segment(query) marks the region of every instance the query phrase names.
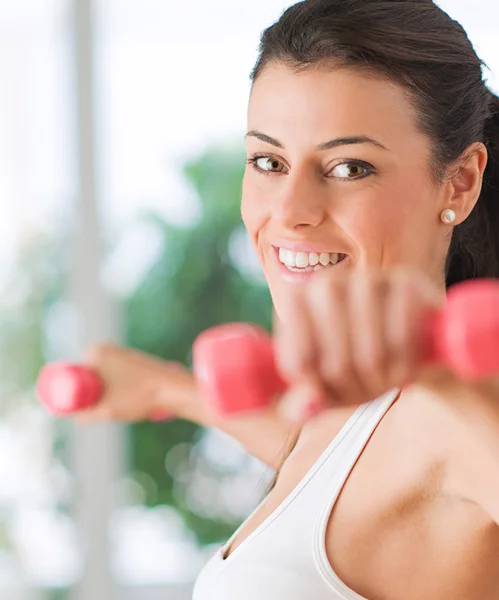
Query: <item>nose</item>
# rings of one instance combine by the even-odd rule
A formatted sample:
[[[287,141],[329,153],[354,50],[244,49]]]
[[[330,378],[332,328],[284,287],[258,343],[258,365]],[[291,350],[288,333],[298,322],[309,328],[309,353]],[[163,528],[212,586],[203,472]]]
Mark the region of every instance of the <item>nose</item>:
[[[282,227],[289,230],[303,229],[309,227],[316,227],[322,223],[326,214],[326,204],[323,198],[324,193],[323,190],[317,189],[318,185],[304,178],[288,176],[286,179],[286,184],[279,190],[274,198],[272,214],[272,218],[279,221]]]

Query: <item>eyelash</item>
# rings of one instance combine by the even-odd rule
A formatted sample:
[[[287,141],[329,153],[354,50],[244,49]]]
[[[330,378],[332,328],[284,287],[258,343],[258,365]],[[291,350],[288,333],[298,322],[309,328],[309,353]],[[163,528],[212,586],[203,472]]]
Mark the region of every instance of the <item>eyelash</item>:
[[[357,159],[347,159],[335,165],[332,170],[341,165],[348,164],[352,164],[360,166],[366,170],[366,174],[353,178],[347,178],[335,177],[334,179],[347,182],[351,182],[358,181],[376,173],[375,168],[367,162]],[[254,154],[247,160],[247,164],[251,164],[255,171],[264,175],[278,175],[282,173],[278,172],[268,171],[259,168],[256,163],[260,158],[267,158],[271,160],[275,160],[282,164],[282,162],[276,157],[270,154]]]

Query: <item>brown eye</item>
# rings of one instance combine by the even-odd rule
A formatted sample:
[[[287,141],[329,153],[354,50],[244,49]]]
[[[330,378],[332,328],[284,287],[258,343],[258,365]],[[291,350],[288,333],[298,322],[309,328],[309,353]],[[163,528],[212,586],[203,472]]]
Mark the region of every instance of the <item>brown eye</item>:
[[[260,157],[255,159],[255,163],[259,169],[263,171],[274,172],[280,172],[284,169],[284,165],[276,159],[271,157]]]
[[[368,166],[358,162],[354,162],[350,161],[337,165],[331,172],[332,175],[341,179],[359,179],[364,177],[369,174],[371,171]]]

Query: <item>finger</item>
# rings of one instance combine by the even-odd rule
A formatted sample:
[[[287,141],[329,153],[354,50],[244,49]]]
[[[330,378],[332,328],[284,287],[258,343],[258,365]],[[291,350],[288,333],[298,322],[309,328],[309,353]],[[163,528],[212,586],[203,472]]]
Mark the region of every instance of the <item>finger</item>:
[[[419,321],[418,317],[419,313],[414,288],[409,282],[400,278],[392,288],[392,292],[389,297],[386,306],[387,313],[386,326],[387,345],[390,359],[389,374],[390,385],[401,386],[410,381],[414,374],[416,363],[417,348],[415,342],[416,330]]]
[[[390,358],[390,369],[389,378],[392,386],[403,386],[415,379],[423,354],[423,334],[425,318],[429,309],[436,306],[438,300],[428,288],[428,284],[419,277],[417,272],[399,270],[394,273],[395,280],[386,307],[387,312],[386,325],[387,342]]]
[[[273,343],[276,365],[279,371],[286,380],[291,383],[306,379],[312,376],[315,369],[317,353],[313,338],[313,330],[302,288],[289,298],[286,307],[286,322],[278,318],[274,319],[274,328]]]
[[[351,337],[352,357],[355,374],[365,391],[366,399],[375,399],[387,390],[388,352],[385,331],[385,304],[391,288],[388,278],[365,272],[352,277],[348,287],[348,306]]]
[[[325,393],[322,391],[317,394],[317,387],[309,381],[294,385],[282,398],[277,407],[277,414],[282,418],[288,421],[298,424],[302,424],[315,416],[322,410],[331,407],[327,402]]]
[[[349,330],[349,321],[347,309],[347,278],[316,277],[315,285],[311,285],[308,294],[309,304],[318,352],[316,367],[320,378],[325,384],[329,397],[336,402],[345,404],[356,403],[362,403],[365,394],[354,373],[352,359],[351,336]]]

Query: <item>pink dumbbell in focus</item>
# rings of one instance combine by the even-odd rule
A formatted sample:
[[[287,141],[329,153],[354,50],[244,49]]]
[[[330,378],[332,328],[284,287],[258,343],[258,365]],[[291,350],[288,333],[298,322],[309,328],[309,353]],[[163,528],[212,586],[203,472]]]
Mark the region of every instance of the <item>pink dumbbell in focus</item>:
[[[196,338],[193,348],[194,374],[203,396],[216,412],[226,415],[263,409],[287,389],[287,384],[278,373],[275,363],[271,336],[261,327],[243,323],[231,323],[209,328]],[[422,324],[429,332],[425,354],[426,363],[445,365],[465,379],[471,380],[485,378],[499,373],[499,280],[483,280],[466,281],[453,287],[448,293],[446,306],[429,317],[428,323]],[[94,405],[102,394],[102,384],[97,375],[85,367],[67,363],[54,363],[42,369],[37,387],[40,399],[55,414],[66,414]],[[157,413],[152,420],[163,420],[169,416]]]

